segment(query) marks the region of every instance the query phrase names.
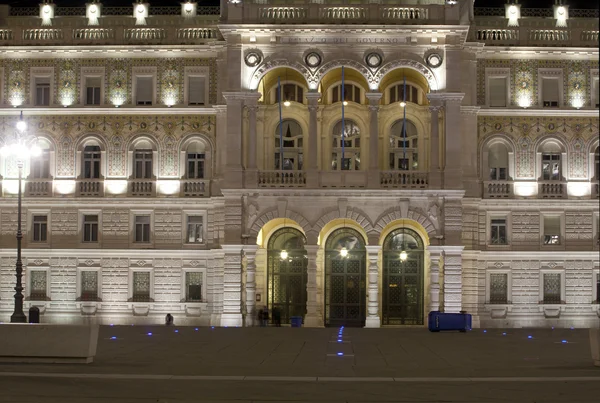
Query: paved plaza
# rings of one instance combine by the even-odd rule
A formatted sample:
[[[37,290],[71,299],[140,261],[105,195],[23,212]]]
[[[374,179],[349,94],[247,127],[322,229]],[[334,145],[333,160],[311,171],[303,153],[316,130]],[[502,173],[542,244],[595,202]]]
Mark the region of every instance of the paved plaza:
[[[103,326],[100,332],[98,354],[94,363],[86,365],[61,364],[49,365],[0,364],[0,402],[45,403],[149,402],[160,403],[191,402],[247,403],[254,402],[332,402],[598,402],[600,398],[600,368],[592,367],[588,331],[583,329],[489,329],[477,329],[467,333],[431,333],[423,328],[358,329],[352,328],[301,329],[289,328],[231,328],[132,326]]]

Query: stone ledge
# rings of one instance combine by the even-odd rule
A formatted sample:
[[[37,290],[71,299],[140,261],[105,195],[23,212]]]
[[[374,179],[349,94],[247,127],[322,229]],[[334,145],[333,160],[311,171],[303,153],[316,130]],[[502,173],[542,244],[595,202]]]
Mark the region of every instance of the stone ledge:
[[[38,324],[2,324],[0,328],[0,362],[37,363],[92,363],[96,354],[99,329],[98,325],[85,326]]]

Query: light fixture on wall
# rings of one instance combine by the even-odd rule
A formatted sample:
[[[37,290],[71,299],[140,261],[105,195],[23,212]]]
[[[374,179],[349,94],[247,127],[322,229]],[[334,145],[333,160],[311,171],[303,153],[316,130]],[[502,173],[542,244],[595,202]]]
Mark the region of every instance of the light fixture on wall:
[[[399,256],[399,257],[402,263],[403,262],[407,260],[408,254],[405,247],[406,246],[405,239],[405,223],[403,218],[402,223],[402,249]]]
[[[288,99],[288,95],[284,90],[284,94],[285,98],[284,103],[283,101],[284,106],[289,107],[291,104],[290,100]],[[287,67],[285,70],[285,82],[287,85],[288,80],[287,73]]]
[[[146,25],[146,18],[148,17],[149,13],[149,3],[145,3],[141,2],[144,0],[138,0],[137,4],[134,4],[134,6],[133,15],[136,20],[135,25]]]
[[[40,18],[42,18],[42,26],[51,26],[52,24],[52,18],[54,18],[55,4],[52,3],[48,0],[44,0],[40,5]]]
[[[286,247],[287,235],[288,234],[284,233],[284,239],[283,248],[280,252],[280,256],[281,260],[285,260],[288,258],[289,254],[285,248]],[[284,227],[283,225],[284,231],[286,228],[286,219],[284,219]]]
[[[554,12],[554,17],[556,20],[556,27],[563,27],[563,28],[567,27],[567,21],[569,17],[568,11],[569,7],[568,5],[563,5],[561,1],[560,3],[556,4],[553,6]]]
[[[196,2],[188,1],[189,2],[181,3],[182,8],[181,9],[181,13],[184,18],[191,18],[196,16],[197,12],[197,4]]]
[[[340,250],[340,255],[342,258],[346,258],[348,256],[349,252],[349,250],[345,247],[347,246],[343,246]],[[345,219],[344,217],[343,224],[343,229],[345,229]]]
[[[101,15],[101,4],[96,0],[92,0],[92,2],[86,4],[86,17],[88,20],[88,26],[95,26],[99,25],[99,21],[98,19]]]

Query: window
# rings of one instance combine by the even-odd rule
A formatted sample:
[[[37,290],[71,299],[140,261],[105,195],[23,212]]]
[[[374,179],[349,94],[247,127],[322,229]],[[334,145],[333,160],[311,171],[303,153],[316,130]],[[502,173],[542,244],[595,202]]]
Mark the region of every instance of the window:
[[[594,154],[594,176],[593,178],[597,180],[600,179],[600,147],[596,147]]]
[[[133,273],[132,280],[133,284],[132,285],[133,292],[132,293],[132,302],[150,302],[151,300],[150,292],[151,280],[151,273],[148,271],[134,271]]]
[[[600,106],[600,86],[599,84],[600,80],[598,77],[594,77],[592,83],[592,107],[599,108]]]
[[[188,216],[187,221],[187,243],[204,243],[203,234],[203,216]]]
[[[490,94],[489,101],[490,99],[489,106],[492,107],[507,107],[507,77],[490,77],[488,82]]]
[[[419,89],[413,85],[407,84],[406,87],[406,95],[405,93],[404,84],[393,85],[389,90],[389,103],[401,102],[401,101],[405,100],[412,103],[419,104]]]
[[[593,288],[592,293],[593,291],[593,296],[592,303],[599,304],[600,304],[600,272],[596,269],[593,274]]]
[[[47,300],[47,271],[43,270],[33,270],[29,272],[30,276],[30,290],[29,299],[36,301],[43,301]]]
[[[153,105],[153,94],[154,90],[153,77],[143,76],[136,76],[136,105]]]
[[[98,271],[94,270],[88,270],[84,271],[81,271],[80,278],[80,284],[81,290],[80,301],[95,301],[99,300],[98,295]]]
[[[304,103],[304,89],[300,86],[295,84],[287,83],[281,85],[281,90],[283,101],[291,101],[299,103]],[[278,87],[276,86],[274,87],[275,97],[275,103],[279,103],[279,94]]]
[[[561,304],[561,273],[543,273],[543,304]]]
[[[32,242],[47,242],[47,229],[48,219],[46,215],[34,215],[33,217]]]
[[[490,289],[489,304],[508,304],[508,273],[490,273],[490,281],[489,285]]]
[[[205,176],[205,152],[194,152],[188,149],[187,156],[187,175],[188,179],[203,179]]]
[[[136,149],[134,152],[134,179],[148,179],[152,178],[152,174],[153,152],[151,149]]]
[[[185,301],[190,302],[202,302],[202,282],[203,272],[198,272],[186,271],[185,274]]]
[[[48,106],[50,103],[50,77],[35,77],[35,106]]]
[[[150,243],[150,232],[151,217],[148,215],[144,215],[142,216],[135,216],[135,242],[144,243]]]
[[[542,153],[542,179],[545,181],[561,181],[561,153]]]
[[[500,180],[507,180],[508,176],[508,150],[504,144],[497,143],[489,147],[488,155],[489,180],[495,181]]]
[[[84,148],[83,157],[83,178],[88,179],[99,179],[100,177],[101,150],[99,146],[95,145],[89,145]]]
[[[334,170],[360,170],[360,143],[361,137],[359,128],[355,122],[350,120],[345,120],[343,131],[342,130],[342,121],[338,122],[334,127],[333,132],[332,155],[331,169]]]
[[[50,179],[50,151],[47,144],[44,142],[38,142],[43,152],[38,156],[30,159],[31,163],[30,174],[31,179]]]
[[[561,225],[561,221],[560,217],[556,216],[551,216],[549,217],[543,217],[544,232],[543,243],[545,245],[560,245]]]
[[[188,79],[188,89],[189,93],[188,100],[188,105],[205,105],[206,102],[205,97],[205,77],[199,76],[190,76]]]
[[[507,226],[506,219],[491,219],[491,245],[507,245]]]
[[[559,78],[552,78],[542,77],[542,103],[543,107],[559,107]]]
[[[85,105],[101,105],[101,89],[102,81],[100,77],[86,77],[86,100]]]
[[[418,170],[419,166],[418,149],[418,132],[416,127],[412,122],[407,120],[405,125],[403,120],[399,120],[392,125],[389,140],[389,170]]]
[[[98,215],[84,215],[83,220],[83,242],[98,242],[98,226],[99,224]]]
[[[295,120],[284,120],[281,124],[277,126],[274,141],[275,150],[274,157],[274,170],[303,170],[303,132],[301,127]],[[283,162],[281,159],[281,151],[283,151]]]
[[[344,84],[344,101],[349,101],[361,104],[361,88],[355,85],[351,84]],[[340,102],[342,99],[342,88],[341,84],[336,86],[332,90],[332,103]]]

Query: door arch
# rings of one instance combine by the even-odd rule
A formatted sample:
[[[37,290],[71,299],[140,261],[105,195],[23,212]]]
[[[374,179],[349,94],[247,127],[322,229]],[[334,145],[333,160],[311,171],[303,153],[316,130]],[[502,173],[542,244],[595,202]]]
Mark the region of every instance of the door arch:
[[[267,305],[270,312],[275,308],[280,310],[282,323],[291,323],[291,316],[299,316],[304,317],[306,313],[307,289],[307,254],[305,248],[306,240],[304,235],[298,230],[289,226],[278,230],[269,238],[267,250]]]
[[[400,228],[393,231],[385,238],[383,246],[382,313],[382,325],[423,325],[424,321],[424,242],[417,232],[408,228]]]
[[[334,231],[328,238],[325,247],[325,313],[324,318],[325,326],[353,326],[360,327],[364,326],[366,317],[366,251],[364,239],[358,231],[350,228],[342,228]]]

